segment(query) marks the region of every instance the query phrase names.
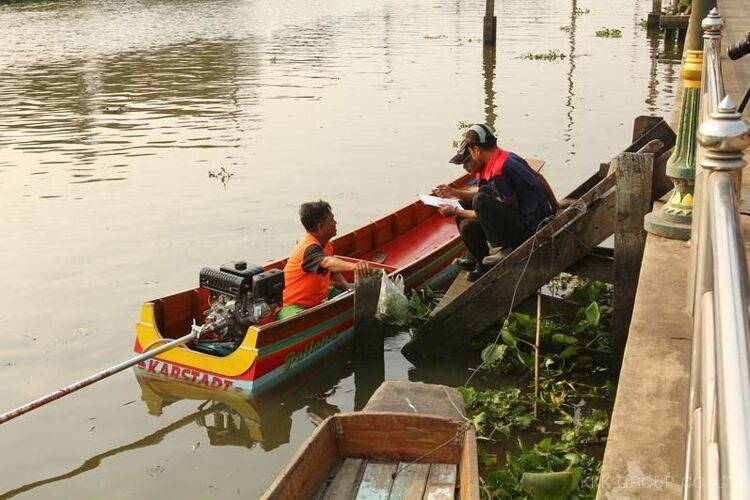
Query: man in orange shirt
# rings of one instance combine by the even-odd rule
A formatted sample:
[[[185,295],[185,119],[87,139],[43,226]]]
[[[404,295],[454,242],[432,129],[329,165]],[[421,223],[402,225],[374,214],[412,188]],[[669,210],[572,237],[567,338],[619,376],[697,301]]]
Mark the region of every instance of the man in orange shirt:
[[[278,319],[282,319],[319,304],[328,298],[349,289],[349,283],[341,273],[345,271],[353,271],[357,274],[362,274],[369,268],[366,261],[351,262],[336,258],[330,241],[336,234],[336,222],[330,206],[326,201],[302,203],[299,212],[301,222],[307,232],[293,250],[284,268],[285,287],[283,293],[283,306],[278,315]]]

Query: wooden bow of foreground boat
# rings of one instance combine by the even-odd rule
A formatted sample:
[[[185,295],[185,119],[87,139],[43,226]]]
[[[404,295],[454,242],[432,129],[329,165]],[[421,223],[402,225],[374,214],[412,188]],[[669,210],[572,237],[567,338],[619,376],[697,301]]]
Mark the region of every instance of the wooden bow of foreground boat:
[[[301,447],[289,464],[269,488],[263,498],[270,499],[312,498],[330,499],[379,498],[409,499],[420,498],[478,498],[478,487],[475,481],[477,455],[474,431],[470,425],[443,417],[396,413],[350,413],[330,416]]]
[[[231,391],[251,395],[268,387],[310,364],[351,338],[353,315],[353,293],[349,292],[288,318],[250,326],[242,339],[222,352],[207,352],[198,342],[170,350],[138,365],[136,371],[143,375],[171,379],[224,391]],[[402,274],[407,290],[424,283],[432,285],[452,277],[458,271],[451,263],[464,249],[454,219],[441,216],[436,210],[417,201],[393,213],[332,240],[336,255],[347,259],[368,261],[372,267],[384,269],[389,275]],[[210,293],[205,288],[197,288],[144,303],[140,319],[136,326],[135,351],[139,353],[190,332],[192,323],[204,324],[204,313],[209,307]],[[287,259],[281,259],[264,266],[264,271],[283,268]],[[463,176],[450,184],[456,187],[465,186],[470,177]]]

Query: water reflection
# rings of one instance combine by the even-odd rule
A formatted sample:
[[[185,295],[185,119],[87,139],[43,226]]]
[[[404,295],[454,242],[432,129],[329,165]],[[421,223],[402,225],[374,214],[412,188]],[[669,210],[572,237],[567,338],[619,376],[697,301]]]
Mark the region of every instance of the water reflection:
[[[568,143],[569,151],[565,161],[566,164],[570,164],[572,158],[576,152],[576,144],[573,138],[574,119],[575,103],[574,105],[575,97],[574,85],[575,83],[574,74],[576,66],[576,34],[577,18],[579,13],[577,0],[572,0],[571,5],[571,12],[568,36],[569,45],[568,58],[569,67],[566,74],[567,80],[566,112],[567,120],[566,128],[563,135],[565,143]]]
[[[23,155],[16,158],[18,164],[25,161],[24,155],[40,155],[39,162],[69,163],[73,183],[123,179],[110,176],[81,180],[96,176],[93,164],[106,157],[151,156],[166,148],[183,149],[217,147],[237,147],[236,137],[248,123],[256,125],[260,118],[251,111],[257,100],[257,75],[260,64],[257,53],[257,42],[252,36],[245,39],[201,40],[172,44],[145,51],[126,51],[91,60],[74,58],[52,61],[39,61],[25,67],[12,65],[0,80],[0,146],[10,147]],[[90,173],[80,174],[85,168]]]
[[[495,101],[494,81],[496,66],[496,47],[492,46],[483,46],[483,69],[485,100],[485,123],[495,130],[495,122],[497,117]]]

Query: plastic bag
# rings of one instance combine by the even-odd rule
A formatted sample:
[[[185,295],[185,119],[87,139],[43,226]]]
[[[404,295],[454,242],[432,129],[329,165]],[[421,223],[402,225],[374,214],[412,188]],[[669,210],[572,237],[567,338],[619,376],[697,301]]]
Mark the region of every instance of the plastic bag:
[[[404,281],[402,275],[396,275],[394,282],[389,278],[383,269],[383,274],[381,282],[381,287],[375,316],[379,320],[385,323],[390,324],[405,325],[409,319],[409,301],[404,292]]]

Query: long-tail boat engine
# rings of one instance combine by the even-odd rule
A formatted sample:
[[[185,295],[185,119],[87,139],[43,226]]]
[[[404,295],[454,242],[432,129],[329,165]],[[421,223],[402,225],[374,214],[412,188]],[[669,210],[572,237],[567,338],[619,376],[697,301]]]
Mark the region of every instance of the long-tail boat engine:
[[[272,314],[281,305],[284,282],[283,270],[273,269],[264,272],[261,266],[249,265],[244,261],[232,261],[221,266],[219,270],[205,267],[200,272],[200,286],[210,292],[210,308],[205,311],[205,324],[200,327],[199,338],[230,339],[242,336],[249,326],[260,322]]]

